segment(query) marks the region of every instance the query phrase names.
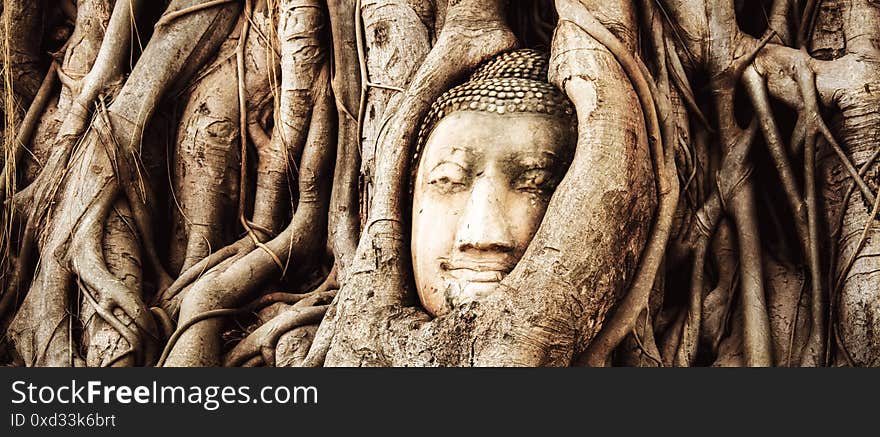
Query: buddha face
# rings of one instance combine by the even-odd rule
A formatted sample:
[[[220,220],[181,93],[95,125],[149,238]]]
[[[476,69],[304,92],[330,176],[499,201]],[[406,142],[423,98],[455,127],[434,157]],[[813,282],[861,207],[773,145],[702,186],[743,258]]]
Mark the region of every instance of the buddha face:
[[[416,286],[422,304],[429,313],[438,316],[463,303],[475,300],[496,290],[500,282],[517,264],[540,225],[553,192],[570,164],[576,138],[570,126],[557,116],[527,113],[500,114],[487,112],[457,111],[447,116],[438,123],[427,139],[416,174],[413,194],[412,253]]]

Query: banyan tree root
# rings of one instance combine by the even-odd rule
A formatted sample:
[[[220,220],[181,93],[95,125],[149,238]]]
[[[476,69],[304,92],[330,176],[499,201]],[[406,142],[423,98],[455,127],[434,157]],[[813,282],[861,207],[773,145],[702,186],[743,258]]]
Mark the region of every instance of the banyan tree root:
[[[629,53],[626,46],[585,10],[576,8],[573,2],[560,2],[559,9],[563,20],[569,20],[609,49],[623,68],[633,85],[640,102],[647,126],[653,157],[659,201],[658,215],[630,291],[618,307],[607,325],[599,334],[588,350],[585,362],[593,366],[604,365],[611,352],[636,325],[639,315],[648,307],[648,299],[664,254],[678,201],[679,190],[672,145],[676,134],[668,128],[670,124],[661,127],[657,113],[661,108],[671,110],[666,96],[666,101],[653,90],[643,70]],[[663,143],[671,145],[664,150]]]
[[[263,241],[276,236],[288,218],[294,198],[289,182],[297,179],[299,170],[297,165],[308,135],[314,97],[319,91],[313,88],[321,85],[318,75],[326,57],[321,37],[324,27],[323,11],[319,2],[285,1],[278,4],[278,26],[269,26],[271,11],[265,2],[258,3],[254,11],[254,20],[265,25],[256,27],[249,34],[248,43],[242,53],[247,53],[245,66],[238,90],[246,95],[245,118],[237,102],[240,93],[230,89],[226,82],[229,75],[234,74],[233,49],[239,50],[241,46],[228,43],[228,50],[219,52],[214,69],[209,69],[204,88],[190,104],[197,115],[192,119],[200,126],[207,126],[207,136],[197,130],[185,138],[185,145],[208,138],[210,143],[198,147],[192,152],[201,156],[208,155],[201,149],[212,144],[221,149],[207,165],[183,169],[181,176],[187,188],[179,198],[185,203],[180,215],[189,228],[186,253],[180,275],[169,288],[163,291],[159,302],[171,315],[176,315],[181,291],[198,277],[225,260],[245,255],[255,246],[263,247]],[[252,220],[237,219],[251,232],[249,236],[211,253],[211,248],[218,246],[218,234],[222,233],[222,224],[231,222],[227,207],[232,199],[245,200],[246,193],[227,184],[228,165],[240,162],[241,153],[235,154],[230,146],[242,137],[242,130],[255,146],[257,158]],[[205,183],[222,187],[209,199],[204,198]],[[273,117],[272,128],[268,126],[267,113]],[[219,136],[211,134],[212,129],[224,134]],[[215,102],[216,96],[224,96],[225,100]],[[279,105],[272,115],[274,101]],[[248,176],[242,173],[237,181]]]
[[[249,361],[253,365],[252,358],[259,355],[267,366],[276,366],[276,349],[283,336],[296,329],[316,325],[326,313],[327,305],[335,296],[336,292],[313,292],[307,297],[283,309],[275,316],[251,333],[235,346],[224,358],[224,367],[238,367]],[[298,349],[291,352],[300,356],[300,360],[305,357],[308,347]],[[299,329],[300,333],[305,331]]]
[[[98,315],[117,330],[126,340],[136,363],[145,364],[152,359],[158,334],[154,320],[137,291],[131,289],[110,272],[101,245],[106,220],[113,204],[121,197],[126,200],[134,219],[131,225],[138,233],[140,245],[151,262],[153,271],[161,283],[164,271],[156,256],[147,204],[151,200],[139,160],[141,134],[160,99],[178,80],[185,81],[193,74],[193,64],[202,64],[222,39],[216,31],[230,28],[235,16],[236,6],[224,6],[211,9],[202,14],[183,17],[157,30],[129,77],[109,106],[99,105],[82,140],[54,151],[42,175],[34,183],[34,210],[40,213],[40,228],[44,237],[39,243],[40,262],[29,291],[8,332],[26,365],[70,365],[75,361],[70,316],[70,290],[75,283],[87,294]],[[117,32],[104,38],[102,48],[89,74],[97,78],[94,87],[105,87],[105,81],[119,73],[119,41],[127,32]],[[122,6],[135,7],[139,2],[119,2],[110,23],[122,21],[129,25],[134,10]],[[66,144],[79,128],[74,125],[69,133],[63,124],[58,138]],[[130,328],[114,313],[120,310],[136,325]],[[197,2],[178,1],[171,4],[171,9],[188,7]],[[32,214],[26,228],[37,229],[37,216]],[[92,108],[95,102],[87,100],[84,108]],[[93,92],[80,91],[81,98]],[[53,180],[52,174],[62,176]]]
[[[354,18],[358,2],[343,0],[328,0],[327,4],[333,45],[333,60],[334,72],[331,82],[337,113],[337,146],[328,223],[328,238],[340,276],[345,277],[355,251],[360,230],[358,176],[361,155],[358,120],[358,104],[362,104],[361,89],[361,70],[358,64],[356,27]]]
[[[362,0],[360,11],[362,40],[358,42],[358,53],[362,70],[361,75],[367,77],[362,82],[358,115],[358,123],[360,128],[362,157],[361,176],[363,183],[363,194],[360,207],[362,219],[366,219],[370,204],[373,190],[376,160],[376,142],[382,128],[391,114],[387,113],[386,108],[402,97],[402,91],[426,57],[432,46],[432,27],[434,15],[424,16],[425,10],[430,8],[430,3],[423,0]],[[405,45],[395,44],[394,41],[408,41]],[[364,53],[369,46],[369,54]]]
[[[324,242],[323,228],[326,224],[326,217],[329,200],[329,175],[334,146],[331,127],[335,120],[329,86],[329,72],[325,65],[316,81],[323,86],[316,86],[313,96],[315,103],[312,113],[308,136],[299,167],[298,194],[299,198],[296,212],[288,225],[278,236],[238,258],[226,260],[200,277],[192,284],[181,302],[178,323],[181,327],[204,312],[231,308],[256,291],[258,287],[272,278],[282,277],[289,263],[308,264],[307,260],[318,252]],[[206,319],[188,327],[180,336],[169,352],[165,366],[178,366],[219,365],[221,361],[222,347],[219,336],[223,320]],[[277,258],[284,261],[280,267],[276,262]]]
[[[793,40],[784,17],[792,14],[791,2],[773,2],[770,29],[760,41],[739,29],[732,3],[709,4],[700,0],[666,2],[664,8],[676,38],[677,49],[686,54],[688,68],[706,68],[712,80],[712,95],[719,123],[719,138],[727,156],[732,156],[734,139],[744,137],[734,118],[734,87],[737,82],[744,82],[791,213],[791,217],[809,278],[809,335],[806,345],[796,345],[801,355],[792,359],[794,337],[802,335],[785,326],[800,326],[800,315],[786,316],[783,323],[779,311],[768,311],[767,302],[788,302],[786,311],[799,311],[801,300],[788,297],[798,293],[795,280],[783,287],[766,283],[761,254],[764,250],[758,237],[756,193],[750,167],[732,177],[717,175],[718,186],[733,184],[731,195],[719,197],[725,212],[733,217],[739,246],[741,305],[738,315],[742,353],[737,355],[746,365],[820,365],[829,362],[832,345],[829,335],[834,303],[829,317],[828,303],[840,281],[825,278],[830,275],[845,276],[848,268],[836,256],[826,259],[821,250],[824,238],[821,211],[828,211],[832,223],[844,214],[859,217],[862,225],[871,216],[864,214],[876,195],[855,168],[865,163],[871,150],[860,146],[871,134],[874,123],[864,110],[874,97],[867,93],[876,77],[876,68],[866,68],[865,59],[876,58],[877,49],[861,29],[876,29],[878,8],[870,2],[848,1],[836,6],[847,10],[850,17],[843,24],[849,55],[827,62],[812,58],[806,51],[810,33],[819,20],[816,7],[808,7],[801,18],[797,41],[799,49],[779,45]],[[822,185],[840,187],[840,181],[850,179],[866,201],[860,216],[840,203],[841,189],[826,189],[824,194],[818,193]],[[797,117],[789,145],[783,144],[777,116],[771,106],[771,96],[793,109]],[[829,127],[823,118],[822,107],[842,112],[839,123]],[[855,259],[860,246],[850,245],[849,259]],[[790,339],[784,353],[779,352],[783,337]],[[825,182],[817,174],[817,168],[826,168]],[[802,173],[792,166],[792,162],[804,162]],[[849,321],[839,324],[845,327],[856,326],[858,322]],[[867,314],[867,308],[861,307],[852,314]],[[780,270],[771,261],[766,267],[773,271]],[[870,335],[861,335],[864,345]],[[853,109],[849,114],[841,110],[845,107]],[[837,177],[829,177],[832,167]],[[833,236],[846,246],[841,236]],[[705,10],[705,15],[691,13]]]
[[[110,310],[111,314],[126,326],[124,331],[118,331],[113,320],[109,321],[96,310],[96,300],[88,289],[83,289],[84,299],[80,316],[84,322],[85,330],[82,341],[83,347],[87,349],[85,364],[90,367],[105,367],[109,366],[130,367],[137,363],[135,354],[129,352],[138,341],[130,336],[129,332],[137,332],[137,328],[133,320],[120,308]],[[132,226],[134,219],[126,203],[118,199],[108,214],[104,231],[102,253],[111,274],[121,281],[124,285],[137,299],[141,299],[143,294],[142,259],[135,230]],[[148,346],[155,348],[155,343]]]
[[[45,73],[41,60],[41,40],[32,36],[42,34],[47,10],[47,0],[30,1],[26,0],[15,0],[4,3],[3,14],[3,21],[0,25],[0,30],[2,55],[4,71],[3,87],[5,100],[4,129],[15,130],[15,124],[19,123],[26,110],[37,93]],[[13,135],[5,135],[11,142]]]
[[[176,143],[173,194],[175,218],[174,240],[170,250],[172,271],[185,271],[214,251],[226,245],[237,225],[237,217],[229,212],[237,208],[239,196],[240,128],[239,118],[238,89],[230,85],[229,78],[236,76],[236,56],[244,18],[241,18],[236,29],[221,46],[214,60],[201,71],[194,82],[180,120]],[[277,68],[270,69],[268,65],[275,65],[278,61],[270,47],[274,45],[267,35],[272,35],[270,14],[265,1],[260,1],[255,7],[252,15],[253,31],[247,34],[246,51],[252,55],[246,65],[245,83],[249,113],[254,114],[252,122],[259,126],[262,116],[271,106],[272,89],[269,79],[277,74]]]

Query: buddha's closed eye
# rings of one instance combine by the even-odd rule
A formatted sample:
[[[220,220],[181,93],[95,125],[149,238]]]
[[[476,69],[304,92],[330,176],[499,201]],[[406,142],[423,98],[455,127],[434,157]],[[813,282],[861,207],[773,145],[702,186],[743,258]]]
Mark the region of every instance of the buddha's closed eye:
[[[430,173],[428,179],[428,184],[431,185],[442,193],[448,193],[455,192],[464,188],[467,184],[469,175],[466,169],[460,165],[453,162],[445,161],[438,164]]]
[[[550,169],[544,168],[535,168],[526,170],[515,180],[514,185],[516,190],[537,194],[545,194],[551,192],[555,187],[556,181]]]

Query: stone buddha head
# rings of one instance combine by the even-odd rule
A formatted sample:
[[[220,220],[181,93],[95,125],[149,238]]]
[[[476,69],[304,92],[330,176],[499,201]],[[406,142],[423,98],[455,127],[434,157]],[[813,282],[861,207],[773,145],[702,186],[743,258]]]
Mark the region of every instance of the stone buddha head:
[[[514,268],[523,255],[541,223],[552,194],[571,163],[576,143],[576,121],[572,104],[558,88],[547,82],[547,56],[532,50],[519,50],[499,55],[479,67],[465,83],[446,92],[433,105],[422,125],[413,161],[411,250],[417,292],[424,308],[432,315],[439,316],[464,303],[476,300],[498,289],[500,281]]]

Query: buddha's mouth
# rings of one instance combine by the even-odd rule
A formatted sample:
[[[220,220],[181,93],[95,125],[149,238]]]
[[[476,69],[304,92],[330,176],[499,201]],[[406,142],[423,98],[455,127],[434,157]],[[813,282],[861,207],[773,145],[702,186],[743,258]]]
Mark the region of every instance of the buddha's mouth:
[[[444,271],[448,272],[450,276],[462,281],[478,283],[487,283],[500,282],[513,268],[515,264],[504,262],[458,262],[443,261],[440,266]]]

